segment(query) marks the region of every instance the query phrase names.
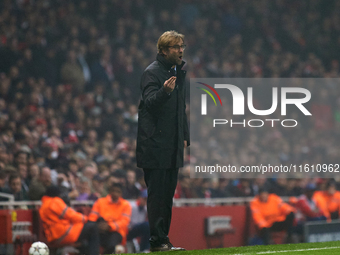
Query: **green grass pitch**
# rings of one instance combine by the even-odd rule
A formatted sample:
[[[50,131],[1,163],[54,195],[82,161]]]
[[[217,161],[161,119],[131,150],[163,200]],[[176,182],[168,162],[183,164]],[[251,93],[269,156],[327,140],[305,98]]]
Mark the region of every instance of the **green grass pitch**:
[[[152,254],[169,255],[206,255],[223,254],[246,255],[259,254],[257,255],[276,254],[281,255],[296,254],[309,255],[313,254],[322,255],[331,255],[340,254],[340,241],[338,242],[310,243],[293,244],[260,246],[252,246],[238,247],[215,249],[199,250],[183,251],[161,252],[154,253]]]

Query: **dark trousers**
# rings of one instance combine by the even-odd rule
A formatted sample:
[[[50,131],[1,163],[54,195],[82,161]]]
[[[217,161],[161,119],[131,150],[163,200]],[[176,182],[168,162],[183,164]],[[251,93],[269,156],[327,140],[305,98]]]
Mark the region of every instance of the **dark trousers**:
[[[137,224],[132,227],[129,231],[127,238],[128,241],[130,241],[135,238],[137,237],[141,237],[140,250],[140,251],[144,251],[149,249],[150,245],[149,244],[150,233],[149,228],[149,223],[147,222],[142,222],[144,223]]]
[[[280,222],[276,222],[269,228],[262,228],[260,231],[260,237],[262,238],[265,245],[268,245],[270,240],[270,233],[272,232],[276,232],[286,230],[287,232],[287,241],[290,242],[290,240],[292,233],[293,229],[294,217],[295,217],[293,212],[292,212],[286,217],[285,221]]]
[[[332,221],[334,219],[338,219],[339,217],[339,212],[337,211],[332,212],[330,213]]]
[[[168,236],[171,221],[173,200],[174,193],[177,185],[178,172],[178,168],[174,168],[172,169],[144,169],[144,176],[148,191],[147,207],[148,211],[148,216],[150,228],[150,245],[153,247],[158,246],[169,241]]]
[[[100,247],[99,232],[96,222],[89,222],[85,223],[77,242],[78,242],[82,243],[82,247],[80,249],[82,254],[91,255],[98,255],[100,251]]]
[[[100,238],[100,244],[104,249],[104,254],[110,254],[115,253],[115,246],[121,243],[122,241],[122,236],[117,232],[105,231],[107,232],[102,232],[99,234]]]

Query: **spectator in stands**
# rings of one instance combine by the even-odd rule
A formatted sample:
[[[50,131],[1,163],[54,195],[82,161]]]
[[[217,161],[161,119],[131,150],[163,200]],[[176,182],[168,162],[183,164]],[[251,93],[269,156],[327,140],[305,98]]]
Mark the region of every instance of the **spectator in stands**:
[[[15,201],[23,201],[28,199],[27,193],[26,192],[22,187],[22,180],[19,174],[17,173],[12,173],[9,177],[9,186],[7,190],[4,192],[14,195]]]
[[[267,187],[268,183],[267,185],[267,179],[265,178],[255,178],[252,184],[252,188],[254,192],[254,195],[257,195],[260,189],[262,189],[266,187]]]
[[[212,195],[215,198],[219,198],[232,197],[234,196],[233,192],[234,188],[231,186],[230,181],[229,179],[222,178],[218,180],[218,186],[214,191]]]
[[[63,173],[59,173],[57,179],[57,185],[60,189],[61,193],[60,197],[69,205],[70,204],[70,200],[72,200],[76,199],[79,195],[79,190],[78,190],[76,185],[76,181],[78,178],[78,176],[75,176],[69,173],[65,174]]]
[[[269,194],[266,189],[261,189],[258,195],[251,201],[250,206],[252,212],[252,216],[256,226],[263,241],[266,245],[270,243],[270,233],[272,232],[286,230],[287,232],[287,243],[291,242],[291,238],[293,230],[294,216],[294,208],[287,204],[283,202],[281,198],[274,194]]]
[[[89,220],[94,222],[98,222],[98,226],[100,231],[100,240],[101,246],[105,248],[104,254],[110,254],[115,252],[116,246],[122,243],[125,244],[128,231],[128,227],[130,222],[131,216],[131,206],[128,201],[122,198],[122,185],[119,183],[115,183],[109,187],[109,194],[105,197],[98,199],[94,204],[91,211],[89,216]]]
[[[27,194],[28,192],[28,173],[27,164],[19,163],[17,166],[18,172],[22,181],[22,188]]]
[[[95,195],[99,198],[99,197],[103,197],[107,195],[105,188],[105,177],[101,177],[100,175],[97,175],[93,178],[92,183],[93,191]]]
[[[39,178],[40,172],[39,166],[37,164],[33,164],[29,166],[28,175],[28,186],[30,186],[31,182],[34,180]]]
[[[114,74],[113,65],[111,61],[111,49],[107,46],[103,52],[102,52],[99,60],[93,64],[91,68],[92,76],[92,83],[95,84],[98,82],[101,82],[105,84],[105,86],[108,86],[110,82],[112,82],[114,78]]]
[[[136,199],[139,197],[140,191],[137,187],[136,184],[136,172],[130,169],[126,171],[126,185],[124,194],[124,198],[127,199]]]
[[[81,252],[90,255],[98,255],[100,246],[98,228],[96,224],[92,222],[87,222],[87,217],[71,208],[66,205],[64,201],[60,197],[60,191],[58,187],[54,186],[47,187],[46,194],[42,197],[42,205],[39,211],[40,217],[43,223],[44,232],[48,242],[57,244],[68,244],[81,243]]]
[[[7,177],[6,173],[4,172],[6,171],[0,170],[0,192],[4,192],[6,187]]]
[[[76,199],[76,200],[81,201],[91,200],[94,201],[98,199],[98,197],[93,193],[92,192],[91,182],[88,178],[84,177],[80,177],[80,182],[79,195]]]
[[[98,172],[96,165],[95,165],[92,163],[86,165],[82,172],[83,176],[88,178],[88,179],[92,180],[93,178]]]
[[[234,195],[238,197],[245,197],[254,196],[254,192],[251,185],[249,180],[247,179],[241,178],[238,183],[233,191],[234,191]]]
[[[76,175],[79,170],[79,167],[76,160],[75,159],[71,159],[68,163],[68,166],[69,172],[73,174],[74,175]]]
[[[316,191],[313,196],[313,200],[315,201],[317,206],[323,211],[324,217],[325,215],[327,219],[337,219],[339,218],[340,208],[340,193],[336,188],[336,183],[333,181],[329,181],[326,186],[326,190]]]
[[[196,197],[195,193],[191,184],[190,177],[188,174],[179,174],[179,179],[175,192],[174,198],[192,198]]]
[[[68,57],[67,62],[65,62],[61,68],[61,77],[63,81],[67,84],[73,85],[72,86],[74,91],[78,93],[81,93],[84,89],[85,83],[85,79],[81,65],[78,65],[76,52],[74,50],[70,50],[68,53]]]
[[[22,164],[27,164],[27,153],[23,151],[19,151],[19,152],[15,154],[14,158],[14,162],[16,166],[21,163]]]
[[[132,210],[131,217],[131,221],[129,227],[129,232],[127,236],[127,240],[130,241],[135,238],[139,237],[141,238],[140,245],[140,251],[142,252],[146,252],[148,251],[150,247],[149,240],[150,237],[149,224],[147,220],[147,206],[146,208],[147,200],[147,190],[142,190],[144,191],[141,191],[139,196],[137,200],[136,201],[131,203]]]
[[[200,185],[196,187],[195,192],[198,198],[211,198],[213,192],[211,186],[211,179],[203,179]]]
[[[33,179],[33,180],[30,185],[29,188],[28,196],[30,200],[40,200],[45,193],[47,188],[52,184],[51,172],[50,168],[46,166],[41,166],[39,172],[39,176],[37,179]]]

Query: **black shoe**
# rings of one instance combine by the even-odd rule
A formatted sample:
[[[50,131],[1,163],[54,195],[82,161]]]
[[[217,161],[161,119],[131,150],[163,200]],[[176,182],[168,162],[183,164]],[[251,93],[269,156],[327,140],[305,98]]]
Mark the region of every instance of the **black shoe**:
[[[165,251],[170,251],[171,249],[171,247],[167,244],[161,244],[161,245],[153,247],[150,247],[150,252],[154,252]]]
[[[167,251],[183,251],[186,249],[178,247],[175,247],[169,242],[165,244],[161,244],[160,246],[151,247],[150,249],[150,252]]]
[[[170,241],[167,243],[170,248],[171,251],[185,251],[186,249],[179,247],[174,247]]]

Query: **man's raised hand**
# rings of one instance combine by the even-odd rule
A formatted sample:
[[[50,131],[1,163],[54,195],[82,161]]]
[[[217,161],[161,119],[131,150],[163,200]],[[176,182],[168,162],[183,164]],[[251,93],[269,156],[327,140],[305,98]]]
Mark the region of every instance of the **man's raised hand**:
[[[164,86],[164,88],[167,93],[170,93],[174,90],[176,82],[176,78],[177,77],[173,76],[172,77],[165,81]]]

